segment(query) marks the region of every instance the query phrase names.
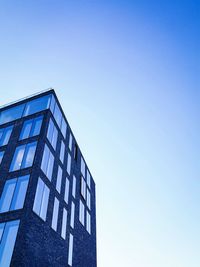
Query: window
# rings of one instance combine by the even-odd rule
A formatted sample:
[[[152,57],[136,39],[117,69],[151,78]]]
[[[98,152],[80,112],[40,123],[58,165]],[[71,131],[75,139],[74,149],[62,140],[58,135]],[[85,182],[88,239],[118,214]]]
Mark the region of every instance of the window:
[[[65,150],[65,146],[63,141],[61,141],[60,155],[60,159],[63,164],[64,162],[64,158]]]
[[[76,162],[78,159],[78,147],[76,143],[75,142],[74,149],[74,158]]]
[[[66,203],[68,203],[69,191],[69,181],[66,177],[65,190],[64,199]]]
[[[33,211],[45,221],[46,221],[47,209],[48,205],[49,197],[50,190],[49,189],[46,185],[39,176],[38,180],[36,192],[33,207]]]
[[[4,155],[4,151],[0,151],[0,165],[1,163]]]
[[[91,233],[91,217],[88,211],[86,213],[86,230],[87,230],[90,235]]]
[[[85,162],[83,158],[81,156],[81,172],[83,176],[84,178],[85,176]]]
[[[76,178],[73,174],[73,180],[72,191],[72,195],[75,199],[76,195]]]
[[[66,135],[67,125],[65,120],[63,116],[62,120],[61,131],[63,135],[64,138],[66,138]]]
[[[52,223],[51,227],[56,231],[57,231],[58,215],[59,209],[59,202],[57,198],[55,196],[54,202],[53,215],[52,219]]]
[[[57,178],[56,186],[56,190],[60,193],[61,191],[62,177],[62,169],[59,165],[58,169]]]
[[[5,123],[13,121],[17,119],[21,118],[24,110],[25,104],[24,104],[11,108],[9,108],[1,112],[0,113],[0,125],[5,124]]]
[[[68,259],[68,265],[72,266],[72,262],[73,252],[73,238],[72,234],[70,234],[69,239],[69,244]]]
[[[50,181],[51,181],[52,177],[53,168],[54,164],[54,157],[47,145],[45,144],[43,155],[42,161],[41,164],[41,168],[42,170]]]
[[[83,177],[81,177],[81,195],[82,195],[85,200],[86,198],[86,183]]]
[[[28,185],[29,181],[29,175],[28,175],[17,178],[7,180],[4,187],[0,201],[0,213],[1,213],[14,210],[21,209],[23,208],[25,198]]]
[[[84,224],[85,216],[85,207],[82,201],[80,199],[79,208],[79,221],[80,221],[84,227],[85,222]]]
[[[16,221],[10,221],[6,223],[0,223],[0,234],[1,232],[0,239],[0,266],[5,267],[10,267],[10,264],[14,248],[18,230],[20,221],[18,220],[14,220]]]
[[[48,128],[47,137],[48,139],[54,149],[55,151],[56,149],[56,147],[58,135],[58,131],[56,127],[51,118],[50,119]]]
[[[54,117],[60,129],[61,126],[62,116],[62,114],[59,107],[57,103],[55,105],[54,113]]]
[[[33,99],[35,100],[30,101],[27,103],[26,104],[25,110],[23,116],[27,116],[38,112],[44,110],[48,108],[50,103],[51,95],[47,95],[39,98]]]
[[[62,224],[61,237],[64,239],[66,239],[66,235],[67,223],[67,211],[64,207],[63,209],[63,213]]]
[[[28,138],[34,136],[39,135],[41,128],[43,117],[44,116],[40,116],[34,119],[31,119],[24,122],[20,137],[20,140]]]
[[[34,142],[24,145],[18,146],[15,151],[12,162],[10,167],[10,171],[14,171],[25,168],[30,167],[32,166],[35,154],[37,143],[38,142]]]
[[[2,146],[7,145],[10,138],[12,132],[13,126],[11,126],[4,128],[0,129],[0,146]]]
[[[67,166],[67,171],[70,176],[71,170],[71,157],[69,153],[68,152]]]
[[[91,177],[88,169],[87,172],[87,184],[90,189],[91,187]]]
[[[87,206],[90,210],[91,208],[91,196],[89,191],[87,188]]]
[[[71,204],[71,211],[70,224],[71,227],[74,228],[74,223],[75,209],[75,205],[73,201]]]
[[[72,134],[70,132],[69,141],[69,148],[71,152],[72,150]]]

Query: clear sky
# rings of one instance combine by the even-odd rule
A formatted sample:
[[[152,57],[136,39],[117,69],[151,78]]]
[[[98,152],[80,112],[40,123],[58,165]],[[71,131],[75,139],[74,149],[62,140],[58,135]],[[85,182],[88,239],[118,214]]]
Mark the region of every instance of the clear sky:
[[[131,0],[31,0],[2,0],[0,6],[0,105],[50,87],[54,87],[72,128],[96,182],[97,191],[98,267],[200,267],[200,120],[199,57],[200,0]]]

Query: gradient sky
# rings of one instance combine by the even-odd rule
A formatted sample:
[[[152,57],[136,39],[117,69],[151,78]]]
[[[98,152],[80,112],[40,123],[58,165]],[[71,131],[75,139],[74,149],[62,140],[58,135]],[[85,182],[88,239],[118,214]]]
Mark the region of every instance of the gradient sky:
[[[200,31],[200,0],[134,0],[130,1],[122,0],[28,0],[2,0],[0,4],[0,105],[50,87],[55,89],[71,126],[96,182],[97,190],[98,267],[200,267],[200,164],[200,88],[199,75],[200,67],[199,42]]]

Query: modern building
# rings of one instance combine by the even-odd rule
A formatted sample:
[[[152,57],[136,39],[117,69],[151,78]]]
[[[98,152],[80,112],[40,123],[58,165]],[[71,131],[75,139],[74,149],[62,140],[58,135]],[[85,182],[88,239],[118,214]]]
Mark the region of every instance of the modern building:
[[[48,90],[0,108],[0,267],[66,267],[70,266],[79,267],[96,267],[96,228],[95,183],[61,107],[54,90]]]

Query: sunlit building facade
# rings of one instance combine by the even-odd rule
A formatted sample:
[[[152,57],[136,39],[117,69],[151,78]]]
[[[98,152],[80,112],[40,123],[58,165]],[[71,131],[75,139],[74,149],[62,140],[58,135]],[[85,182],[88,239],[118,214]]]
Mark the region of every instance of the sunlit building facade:
[[[70,266],[79,267],[96,267],[96,217],[95,194],[95,183],[61,107],[53,89],[46,91],[0,108],[0,267],[51,267],[66,267]]]

